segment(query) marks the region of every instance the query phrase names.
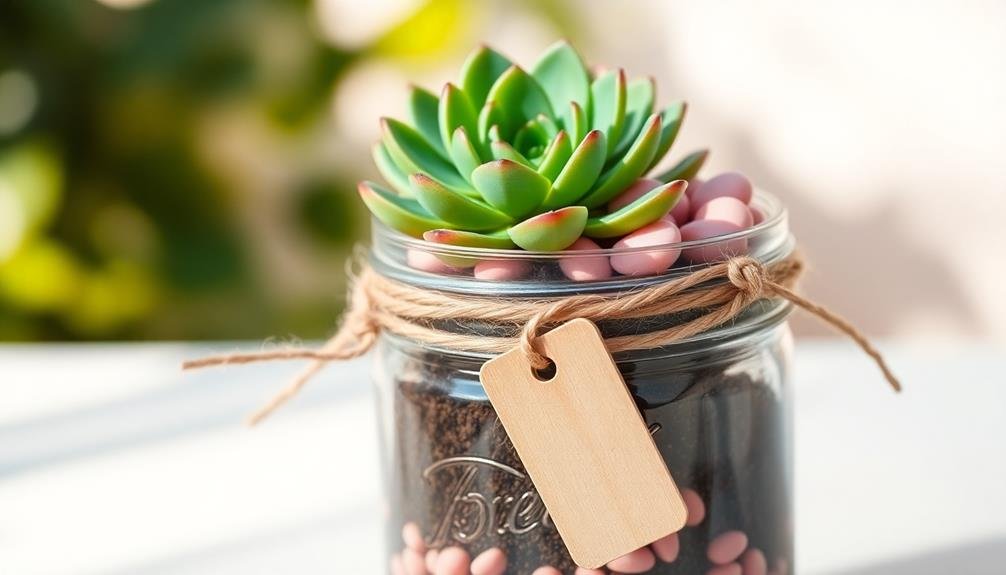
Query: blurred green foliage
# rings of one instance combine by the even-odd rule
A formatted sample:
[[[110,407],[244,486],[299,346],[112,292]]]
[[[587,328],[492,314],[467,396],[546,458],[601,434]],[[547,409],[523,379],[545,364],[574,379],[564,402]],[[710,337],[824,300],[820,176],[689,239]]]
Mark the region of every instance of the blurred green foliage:
[[[219,149],[218,120],[242,133],[262,133],[267,145],[252,149],[252,163],[273,145],[308,157],[326,151],[318,127],[327,125],[341,80],[354,65],[374,57],[419,67],[468,50],[480,32],[474,21],[492,4],[452,0],[428,0],[361,47],[338,47],[320,34],[315,2],[304,0],[157,0],[124,10],[119,0],[0,0],[0,341],[27,340],[257,338],[293,334],[318,338],[332,330],[344,292],[343,262],[369,225],[355,193],[355,181],[369,172],[369,166],[316,162],[292,167],[273,210],[258,205],[263,196],[248,191],[240,166]],[[567,35],[572,32],[559,2],[497,3],[495,10],[521,5]],[[273,226],[295,237],[296,253],[268,255]],[[288,258],[321,273],[300,274],[275,264]]]

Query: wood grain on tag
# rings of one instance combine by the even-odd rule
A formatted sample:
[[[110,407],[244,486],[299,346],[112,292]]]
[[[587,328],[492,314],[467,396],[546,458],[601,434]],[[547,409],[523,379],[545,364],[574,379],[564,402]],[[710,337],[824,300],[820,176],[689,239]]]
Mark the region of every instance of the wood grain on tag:
[[[586,319],[574,319],[540,337],[541,351],[555,363],[556,373],[550,381],[539,381],[523,353],[517,348],[483,364],[480,379],[507,433],[574,561],[582,567],[595,568],[684,527],[687,509],[596,326]]]

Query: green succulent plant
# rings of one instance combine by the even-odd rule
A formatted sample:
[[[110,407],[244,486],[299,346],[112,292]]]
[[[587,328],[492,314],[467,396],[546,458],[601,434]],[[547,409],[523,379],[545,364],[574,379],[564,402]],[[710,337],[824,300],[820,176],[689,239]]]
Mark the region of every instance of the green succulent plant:
[[[694,176],[706,158],[706,151],[695,152],[655,178],[665,183],[615,212],[605,213],[604,206],[663,159],[678,134],[687,107],[682,101],[654,114],[655,86],[651,77],[628,81],[621,68],[592,76],[575,50],[567,42],[558,42],[544,52],[528,72],[487,46],[480,47],[466,58],[458,84],[447,83],[439,97],[417,86],[410,90],[410,124],[389,118],[382,119],[382,139],[373,149],[374,162],[391,189],[366,180],[358,186],[362,199],[377,218],[395,230],[430,241],[461,246],[558,252],[583,236],[614,239],[657,220],[668,212],[684,191],[684,181]]]

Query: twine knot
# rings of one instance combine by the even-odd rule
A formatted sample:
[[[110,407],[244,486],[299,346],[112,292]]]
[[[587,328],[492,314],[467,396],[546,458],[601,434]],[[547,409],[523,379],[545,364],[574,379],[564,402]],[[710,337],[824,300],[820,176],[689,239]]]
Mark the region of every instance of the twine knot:
[[[538,336],[546,329],[575,318],[622,321],[653,317],[684,318],[658,329],[604,338],[606,346],[611,353],[634,350],[654,349],[685,340],[734,320],[758,299],[779,297],[809,312],[852,338],[877,364],[895,391],[901,386],[882,357],[861,332],[839,316],[797,294],[792,287],[803,269],[802,261],[797,255],[766,265],[751,257],[736,257],[663,282],[624,292],[567,296],[559,299],[506,299],[490,296],[472,296],[426,289],[392,280],[365,267],[354,280],[350,307],[338,332],[318,350],[295,348],[221,355],[184,362],[184,369],[278,359],[310,359],[315,360],[284,389],[248,420],[254,425],[292,397],[330,361],[352,359],[369,351],[383,331],[433,347],[469,352],[493,354],[502,353],[519,346],[534,369],[544,370],[552,364],[538,347]],[[466,319],[499,326],[523,325],[517,334],[498,336],[437,328],[438,321],[461,326]]]
[[[727,261],[727,278],[730,283],[737,288],[740,293],[744,295],[746,300],[750,302],[757,300],[765,295],[766,269],[760,262],[748,257],[738,257]]]

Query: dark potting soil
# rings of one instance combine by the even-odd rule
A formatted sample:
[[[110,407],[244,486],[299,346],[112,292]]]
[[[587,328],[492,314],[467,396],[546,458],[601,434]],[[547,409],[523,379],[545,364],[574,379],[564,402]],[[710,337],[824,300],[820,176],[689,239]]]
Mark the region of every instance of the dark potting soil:
[[[473,557],[495,546],[507,554],[507,575],[529,575],[540,566],[552,566],[569,575],[576,569],[487,399],[480,393],[474,373],[441,366],[432,358],[406,360],[394,376],[394,436],[385,438],[393,447],[394,459],[387,473],[391,495],[388,540],[391,552],[402,550],[401,527],[409,521],[418,524],[430,548],[462,546]],[[706,515],[701,524],[680,531],[680,554],[674,563],[658,562],[649,574],[701,575],[712,566],[706,557],[707,546],[718,535],[735,529],[746,533],[750,547],[763,551],[770,567],[785,564],[792,568],[790,457],[786,430],[787,418],[776,374],[731,369],[731,364],[687,370],[678,365],[663,371],[648,362],[646,373],[634,373],[634,363],[619,364],[679,489],[694,489],[705,503]]]

